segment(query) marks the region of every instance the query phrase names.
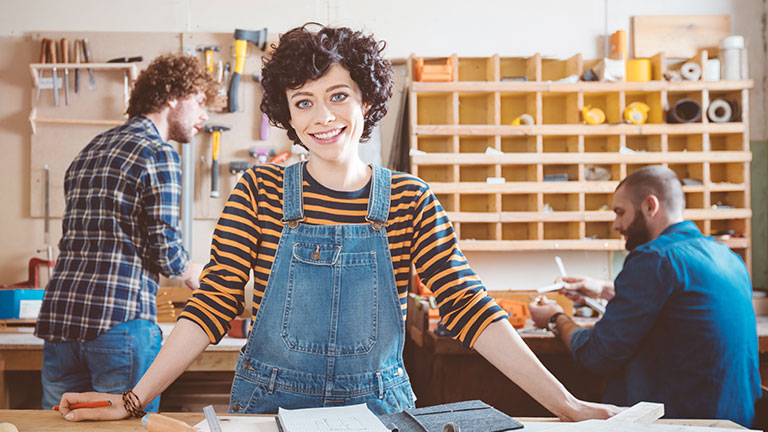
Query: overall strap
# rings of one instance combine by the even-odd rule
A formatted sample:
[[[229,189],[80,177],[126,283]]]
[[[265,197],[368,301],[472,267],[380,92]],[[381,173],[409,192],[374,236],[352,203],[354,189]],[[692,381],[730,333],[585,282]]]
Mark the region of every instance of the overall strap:
[[[391,191],[391,171],[381,166],[373,165],[372,185],[370,189],[370,193],[366,220],[371,223],[374,229],[378,230],[383,226],[387,226],[387,224],[390,209]]]
[[[283,183],[283,217],[282,222],[288,224],[290,228],[295,228],[299,222],[305,219],[303,208],[303,197],[302,193],[303,187],[303,169],[306,161],[301,161],[285,168]]]

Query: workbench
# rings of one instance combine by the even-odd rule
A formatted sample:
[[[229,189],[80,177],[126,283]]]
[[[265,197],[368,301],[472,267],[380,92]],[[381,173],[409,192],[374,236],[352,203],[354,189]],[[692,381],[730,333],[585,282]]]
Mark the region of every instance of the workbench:
[[[431,331],[423,331],[416,325],[408,326],[408,337],[406,341],[405,362],[415,392],[418,397],[417,406],[429,406],[465,400],[480,399],[511,416],[546,416],[551,414],[544,408],[513,383],[475,351],[464,348],[459,342],[449,337],[440,337]],[[549,332],[534,332],[528,331],[520,334],[522,338],[541,361],[577,398],[593,401],[602,401],[605,385],[605,377],[593,373],[577,364],[563,343]],[[757,328],[760,354],[768,352],[768,316],[757,316]],[[590,318],[575,318],[577,324],[588,327],[593,325],[596,319]],[[760,371],[765,385],[768,372]]]
[[[9,327],[0,330],[0,409],[9,409],[10,384],[6,384],[6,372],[30,371],[37,372],[41,370],[43,355],[43,340],[33,336],[34,327]],[[192,364],[186,371],[190,372],[225,372],[234,373],[240,348],[245,345],[247,339],[233,338],[225,336],[218,345],[209,345],[203,353]],[[167,338],[175,323],[159,323],[163,333],[163,342]]]

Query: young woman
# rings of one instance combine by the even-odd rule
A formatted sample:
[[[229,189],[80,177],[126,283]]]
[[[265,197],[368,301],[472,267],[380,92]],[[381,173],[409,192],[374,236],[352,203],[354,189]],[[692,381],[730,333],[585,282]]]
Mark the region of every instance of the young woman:
[[[289,137],[309,150],[309,160],[285,168],[275,165],[255,166],[242,177],[230,197],[213,236],[211,258],[202,275],[201,282],[154,364],[132,391],[119,395],[65,394],[60,404],[62,413],[72,420],[118,418],[139,414],[142,401],[151,400],[181,374],[209,343],[216,343],[226,333],[229,321],[244,309],[244,287],[252,270],[254,274],[253,327],[238,361],[229,407],[233,413],[275,413],[278,407],[297,408],[365,403],[377,414],[397,412],[414,406],[414,397],[402,360],[408,276],[411,263],[437,297],[443,323],[466,347],[472,347],[557,416],[572,420],[607,417],[619,411],[617,407],[583,402],[572,396],[540,363],[509,324],[504,313],[490,297],[460,251],[450,221],[426,183],[411,175],[365,164],[358,156],[358,146],[369,138],[373,128],[385,114],[392,87],[391,64],[380,55],[385,44],[351,29],[303,26],[285,33],[262,71],[264,95],[262,108],[273,124],[286,129]],[[112,408],[68,410],[70,403],[107,398],[114,398]]]

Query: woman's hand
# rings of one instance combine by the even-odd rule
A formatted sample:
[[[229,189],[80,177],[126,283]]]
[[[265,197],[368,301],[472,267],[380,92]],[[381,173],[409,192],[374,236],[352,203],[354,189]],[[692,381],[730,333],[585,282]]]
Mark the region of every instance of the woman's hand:
[[[63,415],[65,419],[70,421],[93,420],[117,420],[127,418],[129,415],[123,406],[122,396],[118,395],[92,392],[84,393],[64,393],[59,404],[59,412]],[[98,401],[111,401],[111,406],[95,408],[83,408],[71,409],[71,406],[75,404]]]
[[[589,402],[580,400],[576,400],[568,414],[562,414],[558,417],[563,421],[570,421],[575,422],[593,419],[607,419],[617,414],[627,408],[613,405]]]

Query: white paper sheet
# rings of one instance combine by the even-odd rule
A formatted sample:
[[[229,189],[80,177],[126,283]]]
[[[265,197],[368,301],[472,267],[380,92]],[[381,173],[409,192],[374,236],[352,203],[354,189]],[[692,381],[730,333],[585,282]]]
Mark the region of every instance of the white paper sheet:
[[[290,410],[280,408],[277,413],[285,432],[324,432],[328,431],[339,432],[390,432],[365,404],[358,405]]]
[[[223,432],[278,432],[278,428],[274,417],[237,416],[217,416]],[[210,432],[207,420],[204,420],[194,426],[200,429],[200,432]]]

